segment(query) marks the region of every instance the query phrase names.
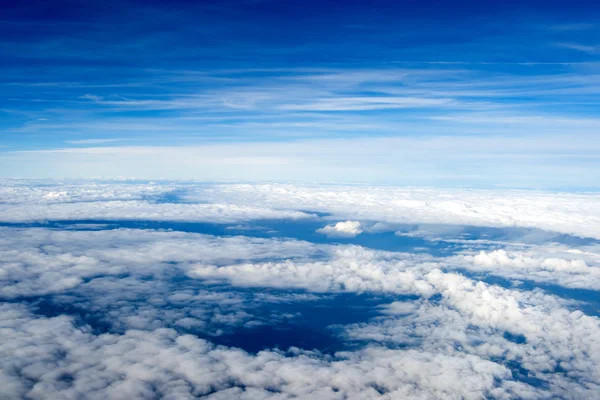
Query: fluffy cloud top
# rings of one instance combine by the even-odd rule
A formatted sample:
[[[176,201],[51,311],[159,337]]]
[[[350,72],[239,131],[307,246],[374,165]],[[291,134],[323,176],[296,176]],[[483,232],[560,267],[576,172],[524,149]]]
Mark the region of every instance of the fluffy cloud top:
[[[18,181],[7,181],[0,189],[0,195],[4,200],[0,205],[0,222],[25,222],[51,220],[84,219],[128,220],[232,222],[265,219],[303,219],[315,217],[306,209],[331,214],[336,220],[363,221],[378,221],[382,223],[403,223],[486,226],[491,227],[526,227],[579,236],[600,239],[600,195],[593,193],[581,194],[523,191],[483,190],[456,190],[347,186],[247,185],[195,185],[171,183],[164,185],[150,184],[146,185],[125,183],[109,184],[88,183],[76,184],[57,183],[35,188]],[[163,202],[173,195],[177,200]]]
[[[476,398],[546,398],[551,395],[567,398],[593,398],[600,388],[597,368],[600,363],[600,319],[567,309],[569,302],[537,291],[526,292],[489,285],[438,269],[444,262],[426,255],[399,254],[361,249],[355,246],[316,246],[320,252],[330,250],[330,258],[314,261],[315,245],[300,242],[239,238],[214,238],[204,235],[128,230],[96,232],[56,231],[35,228],[14,231],[21,236],[6,240],[6,246],[21,246],[21,250],[6,248],[2,258],[12,255],[10,280],[3,283],[24,294],[48,293],[47,289],[36,285],[42,272],[64,277],[85,276],[89,281],[80,293],[87,295],[88,309],[113,310],[112,320],[121,320],[122,332],[98,335],[68,316],[48,318],[33,315],[28,307],[11,302],[3,305],[0,353],[3,363],[1,387],[18,397],[42,398],[50,393],[57,398],[86,397],[190,398],[201,395],[222,398],[291,398],[295,396],[327,399],[348,398],[426,398],[453,397]],[[394,302],[382,308],[382,317],[367,323],[343,327],[346,339],[380,344],[331,356],[292,349],[289,354],[269,350],[253,355],[235,348],[217,347],[197,337],[176,332],[175,328],[202,324],[202,305],[213,300],[239,310],[235,318],[244,324],[243,300],[206,292],[173,291],[168,298],[156,287],[165,283],[175,260],[177,269],[197,279],[226,282],[243,287],[301,288],[318,292],[353,291],[418,295],[417,299],[407,303]],[[542,386],[531,385],[514,376],[510,362],[518,362]],[[269,252],[286,258],[279,262],[259,262]],[[40,250],[35,257],[23,250],[23,241]],[[72,297],[74,286],[51,289]],[[167,309],[184,310],[189,308],[191,314],[166,314]],[[28,268],[18,271],[18,259],[28,262]],[[16,350],[29,347],[27,354]]]
[[[276,351],[265,351],[252,355],[238,349],[214,346],[191,335],[178,335],[174,330],[162,329],[151,331],[131,330],[122,335],[106,334],[97,337],[85,329],[76,327],[73,320],[65,317],[47,318],[35,317],[22,308],[14,305],[0,307],[0,357],[5,367],[0,375],[0,392],[7,398],[29,398],[33,399],[56,398],[120,399],[143,398],[190,399],[205,395],[212,399],[280,399],[303,398],[322,399],[407,398],[426,399],[447,397],[480,398],[482,394],[499,398],[516,396],[529,392],[526,385],[513,381],[508,369],[496,363],[455,351],[447,354],[439,354],[416,350],[395,350],[376,346],[327,358],[318,353],[293,349],[287,354]],[[14,349],[28,349],[27,354],[17,355]],[[499,388],[498,382],[504,379],[510,384]]]
[[[317,230],[318,233],[324,234],[330,237],[355,237],[363,232],[361,224],[359,221],[346,221],[344,222],[339,222],[334,225],[328,225],[324,227]]]
[[[439,189],[348,186],[306,186],[274,184],[246,185],[219,185],[209,191],[199,190],[187,194],[185,198],[218,201],[225,198],[237,204],[259,204],[266,206],[319,211],[332,214],[337,219],[369,220],[390,223],[415,223],[509,227],[527,227],[600,239],[600,195],[596,193],[562,193],[530,191]]]
[[[421,226],[413,234],[431,240],[440,236],[455,238],[456,251],[452,255],[385,251],[353,245],[315,243],[289,238],[271,239],[246,236],[224,236],[145,229],[122,229],[96,224],[98,231],[82,230],[82,222],[63,229],[20,226],[0,226],[0,398],[142,398],[283,399],[510,398],[600,398],[600,320],[589,304],[569,296],[572,291],[554,294],[524,286],[490,284],[498,278],[577,289],[600,290],[600,246],[594,241],[513,243],[483,239],[475,241],[462,240],[460,226]],[[583,207],[595,195],[574,195],[572,208],[566,208],[566,195],[515,192],[502,199],[492,192],[462,193],[411,190],[348,188],[304,188],[284,186],[206,186],[196,194],[171,183],[168,190],[160,185],[30,186],[17,184],[0,189],[7,195],[0,208],[2,218],[15,220],[116,218],[154,220],[200,220],[233,221],[266,218],[314,218],[312,210],[348,216],[317,231],[327,235],[365,236],[384,230],[393,238],[396,224],[404,219],[458,221],[503,227],[510,221],[562,231],[573,229],[596,232],[588,221],[577,229],[575,221],[595,213],[593,206]],[[310,302],[322,313],[319,301],[349,294],[380,300],[366,319],[325,325],[328,333],[344,343],[344,351],[324,353],[308,348],[269,348],[254,353],[231,346],[216,346],[217,339],[235,330],[293,321],[302,313],[295,305]],[[548,211],[544,196],[558,201],[555,210],[538,218],[527,214],[527,199]],[[187,197],[191,203],[172,204],[170,196]]]

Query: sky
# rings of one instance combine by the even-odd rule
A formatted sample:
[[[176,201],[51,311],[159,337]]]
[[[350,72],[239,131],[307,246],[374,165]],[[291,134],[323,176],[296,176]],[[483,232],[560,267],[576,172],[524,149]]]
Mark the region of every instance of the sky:
[[[350,399],[600,399],[600,5],[582,1],[292,1],[262,0],[186,1],[0,1],[0,398],[5,399]]]
[[[211,2],[161,1],[52,1],[2,2],[0,20],[0,178],[102,178],[187,179],[217,181],[358,183],[449,187],[498,187],[569,190],[599,190],[600,177],[600,24],[600,7],[592,2],[461,2],[407,1],[236,1]]]

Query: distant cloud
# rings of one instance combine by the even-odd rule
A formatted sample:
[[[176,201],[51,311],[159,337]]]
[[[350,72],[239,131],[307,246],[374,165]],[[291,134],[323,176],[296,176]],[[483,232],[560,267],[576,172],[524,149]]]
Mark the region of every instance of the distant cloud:
[[[250,221],[260,219],[316,219],[316,215],[301,211],[285,209],[275,209],[239,204],[215,203],[193,204],[157,203],[155,199],[170,192],[174,189],[172,185],[143,184],[139,185],[98,185],[94,183],[87,185],[82,183],[56,187],[30,188],[21,187],[21,196],[4,186],[0,189],[0,193],[6,193],[4,204],[0,204],[0,221],[9,219],[13,222],[80,219],[121,220],[134,220],[216,222],[222,223]],[[22,207],[28,202],[31,207]]]
[[[86,94],[82,96],[79,97],[82,99],[90,100],[96,102],[102,101],[103,99],[103,97],[90,94]]]
[[[362,227],[360,222],[356,221],[347,221],[343,222],[339,222],[334,225],[328,225],[323,228],[318,229],[317,232],[324,234],[330,237],[355,237],[363,232]]]
[[[202,200],[239,202],[249,204],[326,212],[341,220],[354,218],[389,223],[431,224],[423,229],[429,230],[428,237],[461,228],[443,227],[436,228],[432,224],[508,227],[527,227],[556,232],[600,239],[600,194],[594,192],[586,193],[563,193],[539,191],[452,189],[412,188],[399,188],[379,186],[305,185],[277,184],[235,184],[215,186],[210,192],[200,190],[186,194],[187,201]]]
[[[311,111],[350,111],[373,110],[405,108],[439,107],[452,104],[453,100],[449,99],[415,98],[405,97],[358,97],[354,98],[342,98],[324,99],[317,102],[302,104],[290,104],[279,107],[284,110]]]
[[[558,46],[569,49],[591,54],[591,55],[600,54],[600,45],[586,45],[578,43],[559,43]]]
[[[87,139],[73,140],[69,140],[65,141],[66,143],[73,144],[98,144],[116,142],[124,141],[130,139],[122,138],[108,138],[104,139]]]
[[[341,232],[355,234],[363,230],[377,229],[389,225],[386,229],[397,231],[392,224],[405,223],[424,225],[420,230],[399,233],[430,238],[446,234],[460,233],[461,228],[446,225],[462,225],[535,228],[547,231],[600,239],[600,207],[590,206],[600,204],[600,196],[596,193],[563,193],[536,191],[444,189],[325,185],[254,184],[222,184],[195,186],[172,182],[163,184],[117,183],[94,181],[52,184],[46,180],[43,186],[31,186],[11,179],[0,186],[0,222],[23,222],[77,219],[120,220],[143,219],[157,221],[185,221],[234,223],[264,219],[308,220],[318,218],[310,210],[328,213],[341,222],[324,228],[323,233]],[[167,203],[155,201],[174,192],[185,202]],[[381,222],[371,228],[360,225],[357,220]]]

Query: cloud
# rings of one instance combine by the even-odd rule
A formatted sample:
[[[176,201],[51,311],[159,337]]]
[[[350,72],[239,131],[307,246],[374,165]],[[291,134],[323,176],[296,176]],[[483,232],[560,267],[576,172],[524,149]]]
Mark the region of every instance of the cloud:
[[[2,364],[1,384],[19,397],[142,397],[190,397],[208,394],[216,399],[231,397],[278,397],[349,398],[443,397],[447,396],[503,398],[592,397],[599,387],[600,319],[571,309],[573,302],[538,291],[524,291],[485,284],[441,269],[498,260],[500,266],[517,260],[510,252],[443,257],[371,250],[356,246],[314,244],[300,241],[238,237],[219,237],[189,233],[123,229],[99,231],[81,231],[34,228],[2,228],[0,245],[2,297],[8,301],[1,306],[0,353]],[[329,295],[339,292],[393,294],[396,298],[377,308],[380,316],[363,323],[335,327],[341,338],[348,342],[371,343],[332,355],[297,349],[287,351],[267,350],[252,355],[236,348],[217,346],[187,332],[201,333],[206,337],[217,337],[232,328],[283,321],[283,313],[262,314],[257,304],[297,301],[319,301],[321,294]],[[557,261],[550,264],[524,259],[532,275],[551,265],[560,274],[574,272]],[[568,262],[568,257],[596,257],[555,247],[554,259],[581,272],[578,264]],[[45,296],[61,311],[57,317],[44,316],[36,302],[27,299]],[[530,256],[549,253],[554,247],[530,247]],[[299,290],[306,292],[269,293],[264,289]],[[260,286],[261,291],[234,290]],[[543,385],[529,383],[534,378]]]
[[[439,301],[417,301],[401,308],[398,316],[394,317],[394,303],[385,311],[386,317],[366,323],[346,327],[345,337],[359,341],[375,341],[392,345],[408,347],[416,346],[434,352],[449,348],[459,348],[463,352],[487,359],[500,359],[511,360],[524,369],[520,371],[512,366],[514,377],[521,373],[545,383],[538,386],[559,397],[574,398],[589,396],[598,387],[597,374],[593,371],[598,361],[596,354],[599,343],[588,334],[587,329],[595,331],[600,327],[598,318],[586,316],[579,311],[571,312],[554,299],[539,292],[520,292],[474,282],[457,275],[445,274],[435,271],[427,275],[427,280],[442,293]],[[578,363],[565,354],[573,352],[578,354],[590,352],[590,357],[578,358]],[[564,375],[555,373],[563,368],[570,371]],[[544,394],[538,393],[534,397],[544,397]],[[587,382],[580,386],[581,380]]]
[[[87,393],[95,380],[106,382],[90,395],[151,397],[168,393],[177,381],[192,395],[213,393],[215,397],[270,392],[301,396],[313,395],[322,397],[380,395],[387,399],[403,395],[431,397],[453,394],[463,396],[516,397],[545,398],[551,393],[567,396],[571,393],[581,396],[594,394],[599,380],[593,372],[598,364],[596,338],[600,330],[598,319],[565,310],[555,298],[537,293],[522,293],[474,282],[463,277],[435,270],[420,278],[442,295],[440,303],[424,300],[415,304],[402,306],[392,303],[384,314],[391,316],[380,325],[376,323],[346,328],[348,338],[411,345],[407,350],[395,350],[379,346],[371,346],[352,352],[341,353],[332,358],[315,353],[293,350],[290,356],[268,350],[253,356],[237,349],[216,347],[191,335],[181,335],[170,329],[156,328],[144,323],[144,331],[128,330],[120,334],[95,335],[83,328],[76,328],[72,319],[64,317],[48,318],[34,317],[17,305],[3,307],[0,355],[13,366],[14,375],[8,374],[6,387],[26,387],[34,398],[38,387],[44,387],[45,393],[75,394],[79,390]],[[549,389],[538,388],[516,381],[503,359],[516,360],[533,375],[549,384]],[[9,349],[33,345],[28,355],[15,358]],[[526,343],[514,343],[506,333],[525,337]],[[552,372],[558,363],[570,373],[565,375]],[[391,276],[380,277],[383,282],[395,278]],[[576,363],[572,362],[572,354],[578,354]],[[181,302],[186,297],[177,295]]]
[[[414,98],[408,97],[362,97],[342,98],[341,97],[330,99],[323,99],[317,102],[301,104],[290,104],[279,107],[284,110],[315,111],[354,111],[377,110],[411,108],[418,108],[451,106],[456,103],[451,99]]]
[[[177,204],[178,196],[186,188],[171,184],[119,184],[88,182],[52,185],[43,184],[39,186],[27,184],[5,185],[0,190],[4,200],[0,205],[0,222],[19,222],[57,220],[78,220],[87,219],[110,220],[194,221],[219,223],[230,222],[240,222],[259,219],[312,219],[314,215],[302,211],[273,209],[269,208],[230,204],[225,201],[218,204]],[[160,200],[173,194],[173,200],[166,202]]]
[[[559,285],[563,287],[593,290],[600,290],[600,249],[597,245],[575,248],[553,244],[555,245],[525,246],[509,245],[504,248],[495,250],[465,251],[460,255],[449,257],[447,262],[452,265],[459,266],[469,270],[504,277],[509,279],[531,281],[542,283]]]
[[[538,191],[445,189],[325,185],[316,186],[279,184],[197,184],[168,182],[164,184],[114,183],[98,181],[77,181],[73,183],[45,182],[37,186],[28,181],[5,181],[0,190],[3,201],[0,205],[0,222],[20,222],[81,219],[178,221],[239,222],[262,219],[313,219],[315,215],[303,210],[312,210],[331,214],[336,220],[369,221],[391,224],[418,224],[430,229],[453,231],[448,225],[494,227],[525,227],[571,235],[600,239],[600,207],[592,206],[600,203],[600,196],[595,193],[561,193]],[[168,203],[161,200],[170,196],[176,198]]]
[[[240,222],[261,219],[307,219],[314,218],[314,215],[299,211],[270,209],[266,208],[225,204],[154,204],[142,201],[108,201],[84,204],[65,203],[26,208],[19,206],[5,206],[0,209],[0,220],[6,222],[13,222],[76,220],[94,219],[101,220],[136,220],[159,221],[180,221],[226,223]]]
[[[364,230],[363,237],[385,230],[450,245],[462,254],[445,259],[437,259],[448,269],[456,268],[518,280],[530,280],[573,288],[596,288],[600,286],[598,271],[600,252],[596,245],[588,244],[575,247],[576,238],[562,238],[556,233],[521,230],[516,236],[507,230],[503,238],[473,240],[464,224],[485,227],[528,227],[598,238],[599,211],[588,205],[596,202],[594,194],[561,194],[537,192],[411,189],[352,187],[316,187],[281,185],[204,185],[199,187],[186,184],[75,183],[32,185],[13,182],[0,188],[3,200],[0,206],[0,221],[13,223],[52,220],[92,220],[196,221],[214,223],[235,223],[262,219],[306,220],[317,218],[313,213],[299,210],[314,210],[329,213],[337,220],[352,217],[377,223],[348,220],[320,228],[317,232],[332,236],[352,238]],[[85,279],[85,275],[71,276],[64,281],[48,275],[48,283],[41,286],[50,289],[57,285],[78,285],[77,279]],[[96,228],[116,228],[112,225],[64,225],[64,229]],[[175,248],[182,248],[188,239],[183,237],[168,239]],[[543,244],[550,241],[561,241],[570,245]],[[29,243],[33,240],[30,235],[22,240]],[[13,248],[18,244],[13,241],[6,248]],[[96,233],[98,240],[106,234]]]
[[[60,398],[81,397],[91,398],[192,398],[208,394],[210,398],[282,398],[305,397],[326,399],[349,398],[393,398],[410,396],[414,398],[455,397],[476,398],[483,394],[500,398],[504,396],[515,397],[525,385],[513,382],[508,369],[490,361],[456,352],[437,354],[415,350],[393,350],[375,346],[329,358],[317,353],[291,349],[289,354],[273,351],[265,351],[252,355],[237,349],[216,346],[190,335],[178,335],[174,330],[162,329],[151,331],[130,330],[121,335],[108,334],[95,336],[84,328],[76,327],[70,317],[35,318],[23,306],[5,305],[1,307],[0,356],[4,365],[10,365],[0,376],[2,387],[16,397],[43,398],[50,396]],[[12,352],[16,348],[29,348],[27,354],[17,356]],[[500,380],[509,381],[505,388],[498,385]]]
[[[296,262],[289,260],[280,262],[244,263],[220,266],[205,264],[197,264],[190,267],[188,275],[193,278],[219,282],[227,282],[235,286],[250,287],[264,287],[306,289],[317,292],[378,292],[398,294],[414,294],[429,296],[434,294],[433,288],[422,278],[424,272],[436,268],[436,263],[432,258],[426,255],[403,254],[396,258],[391,254],[381,253],[355,246],[332,248],[330,258],[322,261],[309,260]],[[392,258],[388,262],[385,258]]]
[[[600,203],[600,196],[594,192],[586,193],[561,193],[538,191],[446,189],[418,188],[404,188],[369,186],[262,184],[217,185],[210,192],[200,189],[188,192],[184,197],[190,201],[200,200],[216,202],[226,198],[230,201],[241,204],[259,204],[266,206],[320,211],[328,213],[338,220],[348,219],[389,223],[448,225],[466,225],[496,227],[526,227],[567,234],[600,239],[600,207],[592,206]]]
[[[600,387],[600,323],[594,303],[565,288],[600,290],[598,241],[513,229],[517,225],[596,235],[594,195],[511,191],[408,189],[351,186],[229,185],[154,184],[98,182],[33,183],[14,180],[2,188],[2,214],[30,222],[31,216],[72,220],[117,219],[83,231],[84,224],[44,227],[0,226],[0,385],[17,398],[68,397],[105,398],[280,398],[309,397],[318,399],[361,398],[594,398]],[[287,237],[279,239],[250,237],[252,230],[241,230],[245,236],[217,236],[188,232],[119,228],[118,219],[169,220],[250,221],[269,216],[288,219],[290,226],[314,215],[311,210],[329,213],[324,219],[338,221],[323,228],[325,234],[348,233],[348,242],[383,233],[397,241],[394,231],[451,243],[454,253],[415,253],[378,250],[360,246],[308,242]],[[342,343],[340,352],[292,348],[271,348],[253,353],[232,346],[244,344],[225,340],[259,327],[290,326],[309,329],[307,303],[318,311],[326,336]],[[343,301],[353,313],[368,313],[365,318],[328,321],[326,301]],[[471,240],[475,228],[462,225],[513,227],[500,232],[482,228],[478,240]],[[546,284],[559,285],[552,293],[529,288]],[[497,277],[528,283],[513,288]],[[406,221],[419,221],[406,228]]]
[[[67,140],[66,143],[73,144],[99,144],[116,142],[128,140],[132,140],[131,139],[121,138],[103,138],[99,139],[85,139],[71,140]]]
[[[600,45],[588,45],[577,43],[558,43],[557,46],[586,53],[592,55],[600,53]]]
[[[270,258],[275,259],[290,259],[308,257],[320,249],[306,242],[271,239],[256,239],[241,237],[220,238],[212,236],[188,233],[125,229],[96,231],[66,231],[35,228],[24,229],[0,228],[0,254],[4,262],[0,269],[0,294],[4,297],[38,296],[70,289],[93,277],[129,275],[165,277],[165,270],[171,269],[173,274],[186,270],[196,263],[201,262],[219,265],[238,261]]]
[[[328,225],[324,227],[317,230],[316,232],[324,234],[330,237],[355,237],[363,232],[361,224],[359,221],[346,221],[344,222],[339,222],[334,225]]]

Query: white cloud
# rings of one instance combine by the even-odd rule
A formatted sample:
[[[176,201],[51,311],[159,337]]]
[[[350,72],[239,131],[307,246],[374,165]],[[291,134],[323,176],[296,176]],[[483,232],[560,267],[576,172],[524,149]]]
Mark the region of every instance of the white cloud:
[[[110,220],[178,221],[224,223],[229,223],[262,219],[308,219],[315,216],[300,211],[268,209],[269,208],[227,204],[155,204],[143,201],[108,201],[85,204],[77,203],[51,204],[34,207],[27,207],[7,205],[0,206],[0,221],[9,222],[22,222],[56,220],[83,220],[87,219]]]
[[[163,277],[166,270],[185,271],[197,262],[211,263],[219,265],[237,261],[269,258],[276,259],[290,259],[308,257],[320,249],[306,242],[238,237],[221,238],[205,235],[189,233],[123,229],[92,232],[64,231],[34,228],[24,229],[0,228],[0,259],[4,260],[0,267],[0,294],[4,297],[32,296],[63,291],[79,285],[88,278],[100,276],[118,276],[124,274]]]
[[[393,303],[384,312],[388,317],[382,321],[346,328],[348,338],[409,345],[407,350],[394,350],[378,346],[342,353],[333,358],[299,351],[290,358],[277,352],[265,351],[253,356],[236,349],[218,348],[192,336],[182,336],[169,329],[153,329],[146,323],[141,324],[149,331],[129,330],[122,335],[110,334],[95,336],[83,328],[75,328],[70,317],[34,318],[18,306],[3,306],[0,357],[13,367],[3,375],[7,387],[28,392],[34,399],[43,386],[46,397],[50,393],[74,395],[79,391],[95,396],[123,396],[148,397],[170,393],[174,385],[190,395],[213,393],[215,399],[236,394],[247,396],[253,394],[336,398],[346,396],[392,398],[406,396],[428,398],[450,396],[504,398],[546,398],[550,393],[564,397],[593,397],[599,387],[600,377],[597,373],[600,327],[599,319],[566,310],[556,298],[536,292],[525,293],[478,283],[460,276],[434,270],[411,281],[404,280],[404,292],[420,292],[423,283],[442,296],[439,304],[424,299],[408,305]],[[514,360],[549,386],[545,389],[516,382],[502,360]],[[272,280],[263,282],[263,286],[291,287],[290,281],[280,286],[281,276],[274,275]],[[525,343],[515,343],[505,336],[506,331],[525,338]],[[26,355],[14,355],[12,348],[31,347]],[[107,382],[96,391],[89,391],[97,379]],[[380,277],[381,281],[397,280],[397,275],[389,273]],[[559,364],[568,374],[553,372]],[[67,385],[60,379],[65,376],[74,381]],[[310,287],[315,283],[304,279],[305,286]]]
[[[280,106],[280,109],[285,110],[316,111],[357,111],[394,109],[411,108],[415,108],[440,107],[456,105],[456,103],[453,99],[435,98],[422,98],[382,96],[380,97],[340,97],[298,104],[288,104]]]
[[[318,233],[324,234],[330,237],[355,237],[363,232],[361,224],[359,221],[346,221],[344,222],[339,222],[334,225],[328,225],[324,227],[317,230]]]
[[[435,293],[432,287],[422,278],[424,273],[440,266],[430,256],[424,255],[400,254],[396,256],[392,253],[378,252],[355,246],[331,247],[330,258],[321,261],[305,260],[293,261],[244,263],[221,266],[206,264],[191,265],[188,273],[191,277],[218,282],[227,282],[237,286],[305,289],[317,292],[378,292],[400,294],[417,294],[429,297]]]
[[[515,397],[528,386],[512,381],[508,368],[487,360],[455,351],[439,354],[416,350],[393,350],[375,346],[354,352],[341,353],[335,358],[325,357],[317,353],[294,350],[287,355],[274,351],[263,351],[254,356],[237,349],[213,346],[208,342],[190,335],[180,335],[169,329],[142,331],[131,330],[122,335],[108,334],[96,336],[85,329],[75,327],[70,317],[36,318],[21,306],[5,305],[0,307],[0,359],[5,367],[0,376],[0,385],[15,397],[42,398],[60,398],[85,397],[90,399],[165,398],[192,398],[203,395],[216,399],[231,398],[290,398],[299,397],[321,399],[362,398],[432,398],[449,397],[478,398],[484,395],[491,397]],[[26,348],[28,352],[17,354],[13,350]],[[498,386],[500,380],[507,385]]]
[[[537,191],[404,188],[372,186],[322,186],[267,184],[258,185],[244,184],[216,185],[210,191],[199,189],[195,195],[191,192],[185,196],[188,200],[220,201],[225,198],[237,204],[260,204],[264,206],[321,211],[333,214],[331,218],[378,221],[388,223],[405,223],[467,225],[497,227],[527,227],[556,232],[600,239],[600,205],[600,195],[596,193],[560,193]]]
[[[580,305],[572,300],[520,288],[503,288],[450,272],[455,269],[577,288],[600,290],[600,252],[592,240],[578,246],[535,240],[527,244],[488,241],[485,250],[460,239],[460,253],[448,256],[380,251],[357,246],[318,244],[290,239],[264,239],[245,237],[218,237],[193,233],[124,229],[89,231],[0,227],[0,296],[7,302],[0,307],[0,384],[18,398],[66,397],[107,398],[193,398],[204,394],[216,399],[233,398],[429,398],[452,397],[475,398],[594,398],[600,391],[600,318],[582,313]],[[212,217],[224,220],[261,216],[256,210],[283,210],[291,219],[300,208],[331,212],[336,220],[354,210],[352,220],[329,225],[330,230],[347,232],[370,231],[365,221],[385,221],[372,230],[396,232],[398,222],[413,220],[441,224],[451,221],[471,221],[478,225],[551,227],[558,231],[596,232],[591,194],[569,195],[547,193],[342,187],[303,187],[283,185],[210,185],[185,200],[202,199],[205,204],[160,204],[155,201],[170,193],[185,194],[176,183],[162,189],[153,185],[53,185],[36,188],[16,185],[4,187],[8,208],[38,216],[46,206],[74,219],[86,219],[119,202],[128,205],[104,215],[141,215],[149,220],[189,215],[207,205],[206,214],[214,213],[216,203],[251,212]],[[330,355],[293,349],[288,353],[272,350],[251,354],[235,348],[216,347],[209,342],[183,333],[193,331],[214,338],[235,327],[248,327],[296,317],[283,311],[257,312],[256,304],[314,301],[343,292],[395,296],[389,304],[378,306],[379,316],[361,323],[330,327],[352,350]],[[58,307],[81,309],[79,317],[44,317],[33,299],[48,298]],[[418,225],[415,232],[423,236],[456,236],[462,228]],[[146,213],[131,212],[142,206]],[[221,291],[209,289],[214,282]]]
[[[557,46],[586,53],[592,55],[594,55],[600,53],[600,45],[589,45],[577,43],[557,43]]]
[[[523,280],[554,284],[570,288],[594,290],[600,290],[600,247],[596,245],[576,248],[555,244],[530,246],[508,245],[503,249],[474,251],[468,250],[459,255],[450,257],[445,261],[449,264],[477,272],[496,275],[515,280]]]
[[[3,201],[0,205],[0,221],[9,222],[80,219],[128,219],[167,221],[237,222],[260,219],[302,219],[315,217],[309,212],[297,210],[313,210],[332,214],[331,219],[355,221],[379,221],[379,226],[403,223],[427,225],[426,230],[436,229],[435,234],[451,232],[453,228],[446,225],[469,225],[489,227],[526,227],[572,235],[600,239],[600,205],[600,195],[593,193],[561,193],[534,191],[407,188],[356,186],[320,186],[269,184],[229,184],[213,185],[186,183],[148,184],[85,182],[64,183],[58,182],[36,186],[26,181],[6,181],[0,190]],[[174,202],[166,204],[155,201],[173,193],[177,196]]]
[[[179,186],[173,183],[165,184],[115,184],[96,182],[57,183],[53,185],[43,184],[39,186],[18,181],[0,187],[0,194],[4,200],[0,205],[0,222],[24,222],[54,220],[76,220],[89,219],[112,220],[130,220],[211,222],[216,223],[239,222],[260,219],[307,219],[315,216],[301,211],[266,208],[261,206],[236,205],[225,200],[219,203],[188,204],[164,203],[160,201],[163,196],[174,194],[176,199],[178,190],[185,190],[185,185]]]
[[[98,138],[94,139],[83,139],[71,140],[67,140],[66,143],[73,144],[100,144],[116,142],[123,141],[131,140],[133,139],[121,138]]]

